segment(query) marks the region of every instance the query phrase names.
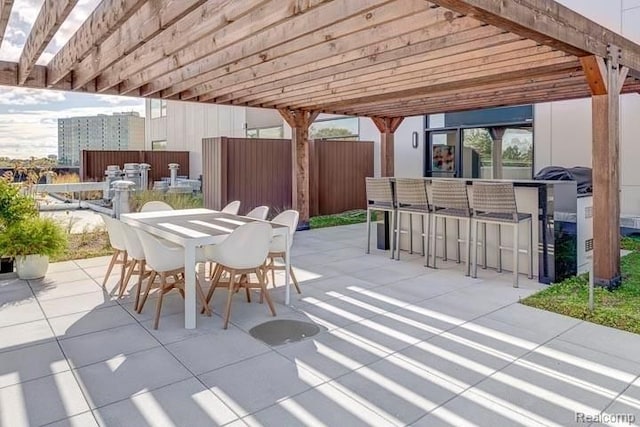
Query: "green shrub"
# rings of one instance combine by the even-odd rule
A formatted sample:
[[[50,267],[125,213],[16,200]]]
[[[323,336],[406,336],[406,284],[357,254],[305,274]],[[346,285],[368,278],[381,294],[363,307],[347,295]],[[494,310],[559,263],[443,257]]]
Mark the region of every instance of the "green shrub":
[[[4,232],[0,234],[0,253],[11,256],[36,255],[42,255],[53,256],[65,250],[67,246],[67,237],[63,229],[53,220],[49,218],[30,217],[9,226]]]
[[[35,217],[38,213],[33,199],[21,192],[20,186],[15,185],[5,178],[0,178],[0,230],[8,227],[26,218]]]

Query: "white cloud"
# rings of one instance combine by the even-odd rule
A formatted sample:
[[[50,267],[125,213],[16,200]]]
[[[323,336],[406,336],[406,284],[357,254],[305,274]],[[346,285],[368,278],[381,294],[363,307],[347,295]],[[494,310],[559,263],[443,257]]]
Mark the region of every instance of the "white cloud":
[[[64,93],[57,91],[22,88],[10,88],[0,87],[0,105],[39,105],[44,103],[61,102],[65,100],[66,98]]]

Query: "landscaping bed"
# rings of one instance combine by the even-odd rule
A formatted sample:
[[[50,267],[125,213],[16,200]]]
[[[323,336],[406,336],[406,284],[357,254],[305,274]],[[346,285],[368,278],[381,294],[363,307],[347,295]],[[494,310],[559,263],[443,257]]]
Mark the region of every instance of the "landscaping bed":
[[[635,333],[640,333],[640,238],[623,238],[622,247],[632,252],[621,259],[622,283],[620,287],[612,291],[599,287],[594,288],[594,309],[592,313],[588,308],[588,275],[583,275],[566,279],[520,301],[526,305],[586,320],[595,323],[620,329]]]

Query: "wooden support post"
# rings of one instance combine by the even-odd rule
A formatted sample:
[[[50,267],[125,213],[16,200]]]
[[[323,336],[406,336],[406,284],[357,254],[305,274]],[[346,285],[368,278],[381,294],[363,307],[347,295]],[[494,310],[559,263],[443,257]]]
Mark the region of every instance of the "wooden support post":
[[[609,46],[609,53],[607,58],[591,56],[580,59],[592,93],[592,130],[593,134],[592,149],[593,189],[594,205],[593,210],[594,234],[593,259],[594,283],[599,286],[616,287],[621,283],[620,264],[620,186],[619,125],[619,96],[627,71],[625,67],[620,67],[618,62],[621,52],[616,46]]]
[[[292,129],[292,198],[292,208],[300,213],[298,229],[307,229],[309,223],[310,211],[309,150],[308,133],[309,127],[317,117],[320,112],[314,111],[279,109],[279,112]]]
[[[404,117],[371,117],[373,122],[381,133],[381,176],[386,177],[394,176],[394,133],[403,121]]]

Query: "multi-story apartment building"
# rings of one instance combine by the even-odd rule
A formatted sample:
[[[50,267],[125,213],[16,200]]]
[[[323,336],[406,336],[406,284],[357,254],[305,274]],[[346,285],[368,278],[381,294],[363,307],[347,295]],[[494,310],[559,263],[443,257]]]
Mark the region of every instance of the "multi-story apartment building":
[[[443,176],[501,178],[529,178],[546,166],[591,166],[591,99],[581,99],[524,106],[457,113],[432,114],[405,118],[395,134],[395,175],[400,176]],[[191,150],[191,171],[194,178],[201,174],[201,142],[203,137],[226,136],[269,137],[290,137],[290,129],[276,111],[231,106],[184,103],[173,101],[147,100],[146,142],[147,149]],[[640,94],[621,95],[621,210],[624,215],[640,216],[640,169],[635,164],[640,154],[638,140],[640,133]],[[640,0],[611,0],[607,1],[559,0],[564,5],[640,44]],[[369,118],[349,118],[321,115],[311,127],[311,135],[324,138],[337,136],[379,142],[380,133]],[[379,149],[377,145],[375,152],[375,174],[380,172]]]
[[[58,158],[60,164],[76,166],[80,164],[81,150],[85,149],[96,150],[143,150],[144,146],[145,119],[136,112],[124,112],[111,115],[100,114],[96,116],[76,117],[58,119]]]

